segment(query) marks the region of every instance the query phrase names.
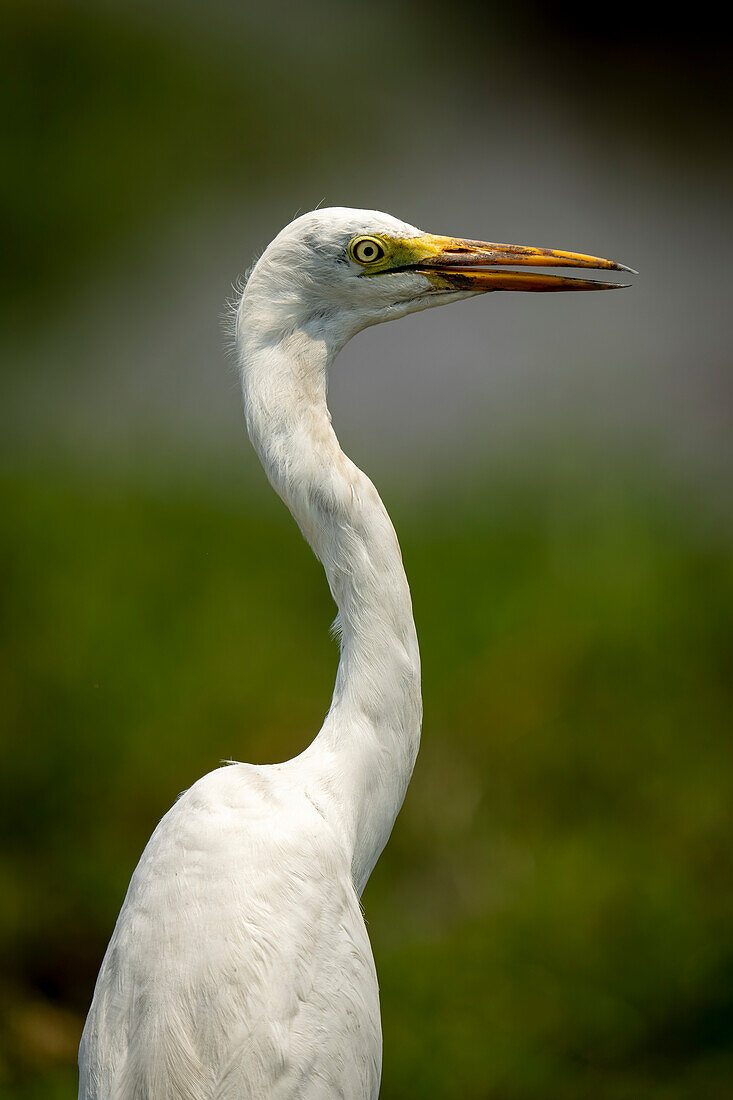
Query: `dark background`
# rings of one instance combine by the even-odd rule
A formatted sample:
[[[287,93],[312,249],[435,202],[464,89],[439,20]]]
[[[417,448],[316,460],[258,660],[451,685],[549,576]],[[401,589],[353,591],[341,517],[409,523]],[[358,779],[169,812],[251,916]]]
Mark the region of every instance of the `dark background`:
[[[5,0],[0,29],[4,242],[2,271],[0,591],[3,764],[0,775],[0,1095],[26,1099],[74,1096],[76,1045],[103,952],[141,847],[177,793],[224,758],[270,761],[294,755],[315,735],[327,707],[337,654],[327,632],[333,610],[321,572],[249,452],[223,316],[236,279],[285,222],[318,203],[383,208],[432,232],[580,250],[640,268],[634,288],[609,296],[492,296],[368,331],[345,350],[334,371],[330,403],[344,448],[377,479],[401,537],[424,657],[425,739],[405,808],[363,898],[381,981],[385,1048],[382,1096],[514,1100],[721,1098],[730,1094],[733,939],[731,930],[730,561],[730,129],[729,44],[706,10],[576,4],[260,4],[158,0]]]

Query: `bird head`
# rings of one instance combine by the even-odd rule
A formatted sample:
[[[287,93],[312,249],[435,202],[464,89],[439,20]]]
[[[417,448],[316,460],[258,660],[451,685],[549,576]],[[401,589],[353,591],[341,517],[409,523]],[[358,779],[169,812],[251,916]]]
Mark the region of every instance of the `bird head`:
[[[570,252],[433,235],[383,212],[342,208],[323,208],[304,214],[285,227],[265,250],[251,273],[244,296],[257,303],[260,319],[266,324],[269,317],[277,330],[316,327],[331,330],[337,343],[343,343],[362,328],[434,306],[493,291],[557,292],[613,289],[625,285],[506,268],[557,267],[633,271],[623,265],[597,257]]]

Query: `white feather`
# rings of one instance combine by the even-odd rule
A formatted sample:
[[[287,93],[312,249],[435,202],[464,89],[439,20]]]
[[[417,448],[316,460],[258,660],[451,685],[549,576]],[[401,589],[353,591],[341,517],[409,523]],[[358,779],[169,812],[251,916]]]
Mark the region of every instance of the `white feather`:
[[[362,327],[430,305],[431,285],[420,274],[393,275],[389,280],[360,278],[345,253],[348,240],[358,232],[414,237],[419,230],[377,211],[317,210],[294,221],[268,246],[247,280],[238,311],[236,336],[249,434],[270,479],[322,562],[339,611],[341,655],[331,707],[319,735],[299,758],[272,767],[232,764],[204,776],[185,793],[157,826],[136,868],[101,969],[80,1049],[80,1097],[84,1100],[290,1100],[322,1097],[373,1100],[378,1092],[382,1061],[377,979],[359,898],[402,804],[418,749],[421,718],[419,655],[408,586],[394,529],[373,484],[340,450],[326,405],[327,369],[344,343]]]

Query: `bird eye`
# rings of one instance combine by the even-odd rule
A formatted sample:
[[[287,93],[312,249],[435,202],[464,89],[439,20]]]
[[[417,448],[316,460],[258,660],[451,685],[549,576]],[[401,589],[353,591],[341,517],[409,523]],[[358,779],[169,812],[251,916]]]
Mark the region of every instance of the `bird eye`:
[[[374,238],[368,237],[355,238],[350,244],[348,250],[352,259],[361,264],[366,265],[372,265],[385,257],[385,250],[381,242]]]

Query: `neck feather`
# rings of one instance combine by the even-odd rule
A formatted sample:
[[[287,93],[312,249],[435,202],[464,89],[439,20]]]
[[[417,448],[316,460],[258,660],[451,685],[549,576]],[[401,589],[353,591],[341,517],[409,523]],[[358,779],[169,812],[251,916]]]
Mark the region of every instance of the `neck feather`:
[[[405,795],[419,745],[421,714],[419,654],[409,591],[395,530],[373,484],[340,449],[326,404],[327,372],[336,351],[319,333],[301,329],[282,339],[257,334],[255,324],[248,324],[245,301],[241,314],[239,341],[248,432],[272,485],[286,503],[324,568],[338,611],[341,653],[331,707],[318,737],[296,762],[313,781],[313,797],[343,831],[353,851],[352,869],[356,886],[361,891],[387,839]]]

